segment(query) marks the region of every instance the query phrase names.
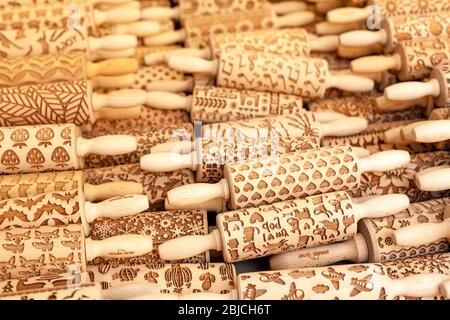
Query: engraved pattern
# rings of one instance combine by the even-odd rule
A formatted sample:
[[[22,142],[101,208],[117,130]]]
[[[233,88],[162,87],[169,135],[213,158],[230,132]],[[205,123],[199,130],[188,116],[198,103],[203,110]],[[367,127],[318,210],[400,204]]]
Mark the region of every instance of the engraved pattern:
[[[157,284],[161,289],[161,293],[178,293],[182,294],[204,292],[218,293],[225,294],[236,288],[236,273],[235,268],[232,264],[220,263],[174,264],[154,263],[135,265],[106,263],[98,266],[88,266],[88,270],[91,280],[101,284],[103,290],[108,289],[126,283],[136,282],[153,284]],[[183,270],[192,276],[188,281],[182,281],[180,277],[175,276],[178,270]]]
[[[354,299],[359,300],[363,299],[390,300],[407,299],[403,297],[390,295],[388,288],[383,288],[383,279],[397,279],[416,274],[427,273],[450,274],[450,253],[427,256],[393,262],[366,264],[338,265],[331,267],[292,269],[291,270],[258,272],[241,274],[238,277],[240,299],[266,299],[279,300],[328,299],[349,300]]]
[[[20,228],[0,231],[0,254],[1,258],[0,265],[0,281],[3,281],[16,278],[23,278],[63,273],[67,272],[69,266],[77,266],[81,272],[85,270],[84,234],[81,224],[72,224],[62,227],[51,227],[43,226],[37,229],[24,229]]]
[[[56,289],[45,289],[25,292],[17,293],[19,294],[6,295],[1,297],[2,300],[101,300],[102,298],[100,286],[96,284],[83,284],[79,287],[74,288]]]
[[[379,7],[381,15],[389,17],[402,15],[421,14],[437,12],[445,12],[450,10],[450,3],[446,0],[377,0],[371,2],[374,3]],[[355,2],[360,3],[362,0],[353,0],[352,3]]]
[[[226,177],[230,186],[230,195],[229,206],[231,210],[263,205],[286,200],[290,200],[328,192],[352,190],[358,188],[361,176],[359,161],[351,146],[337,146],[286,154],[258,161],[247,161],[236,164],[227,164],[224,169]]]
[[[107,263],[131,265],[139,264],[156,263],[162,262],[158,254],[158,245],[168,240],[182,236],[189,235],[206,235],[208,231],[207,212],[202,210],[182,210],[178,211],[146,212],[133,216],[129,216],[116,219],[100,218],[95,220],[91,225],[91,236],[93,240],[101,240],[113,236],[125,234],[136,234],[151,235],[153,238],[153,252],[142,256],[130,258],[110,258],[98,257],[88,263],[91,265],[103,265]],[[195,263],[209,262],[209,253],[207,252],[176,262]]]
[[[223,252],[224,260],[228,262],[234,262],[276,254],[301,248],[311,247],[351,239],[357,231],[355,212],[351,198],[346,192],[336,192],[306,198],[280,202],[264,206],[227,212],[217,215],[217,224],[221,234],[223,242],[226,246]]]
[[[91,99],[87,80],[74,80],[21,86],[6,88],[0,88],[0,126],[7,126],[29,125],[42,124],[54,124],[73,123],[77,125],[82,125],[92,120]]]
[[[32,197],[40,194],[58,191],[66,191],[77,190],[82,184],[83,179],[81,171],[62,171],[60,172],[38,173],[11,175],[0,175],[0,200],[10,199],[22,197]]]
[[[245,89],[297,95],[305,99],[309,99],[319,97],[323,97],[327,88],[329,73],[328,66],[325,60],[306,57],[292,57],[285,55],[276,55],[264,53],[259,53],[235,51],[221,52],[219,63],[217,78],[216,82],[218,86],[241,89]]]
[[[29,126],[7,127],[0,128],[0,135],[4,137],[0,147],[0,173],[18,173],[50,171],[60,171],[74,169],[78,169],[80,165],[78,156],[75,149],[76,139],[79,134],[77,126],[69,124],[63,125],[51,125]]]
[[[207,123],[241,120],[267,116],[272,115],[295,114],[304,113],[302,99],[297,96],[247,90],[241,90],[208,86],[196,86],[193,93],[193,100],[191,108],[191,117],[192,121],[200,121]]]
[[[117,181],[128,181],[142,183],[144,190],[144,192],[148,197],[150,205],[150,210],[164,210],[164,202],[168,191],[182,185],[194,183],[193,171],[186,169],[169,172],[152,172],[141,170],[139,164],[132,165],[124,165],[111,167],[90,169],[84,170],[85,178],[86,183],[90,183],[95,185]]]
[[[71,191],[64,191],[41,194],[31,197],[27,197],[11,199],[0,201],[0,230],[12,227],[31,228],[37,228],[41,226],[62,226],[70,224],[76,224],[81,223],[81,208],[84,204],[80,202],[79,195],[76,189]]]
[[[207,15],[222,14],[233,14],[240,11],[251,11],[263,8],[267,8],[268,4],[267,0],[250,0],[246,1],[234,0],[180,0],[179,3],[181,14],[182,19],[189,17],[199,17]]]
[[[113,156],[109,155],[107,156],[95,154],[91,154],[84,158],[85,164],[87,168],[94,168],[126,164],[138,163],[141,156],[149,154],[152,147],[158,144],[171,141],[175,141],[192,140],[193,132],[193,127],[191,123],[187,123],[183,124],[179,124],[170,126],[165,126],[161,128],[157,129],[144,130],[140,129],[134,129],[120,132],[120,134],[135,136],[138,142],[136,151],[126,154]]]

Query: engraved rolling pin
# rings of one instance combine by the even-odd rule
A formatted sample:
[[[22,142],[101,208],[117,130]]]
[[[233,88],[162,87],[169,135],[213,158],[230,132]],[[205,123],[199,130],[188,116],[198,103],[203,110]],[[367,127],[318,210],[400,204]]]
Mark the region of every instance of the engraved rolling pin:
[[[442,37],[437,38],[418,40],[405,41],[399,42],[395,48],[395,52],[391,55],[362,57],[351,62],[351,67],[353,71],[357,73],[366,72],[380,72],[389,70],[395,73],[401,81],[406,81],[423,79],[429,76],[433,68],[450,57],[450,39]]]
[[[111,59],[96,63],[87,61],[85,54],[81,52],[75,52],[73,53],[66,53],[6,59],[0,59],[0,87],[7,87],[34,84],[43,84],[49,82],[91,79],[93,87],[100,87],[104,84],[109,85],[101,82],[104,77],[129,75],[138,71],[138,63],[136,59]],[[115,77],[112,79],[119,79]]]
[[[315,38],[308,34],[305,29],[297,28],[288,28],[290,29],[268,30],[259,30],[236,33],[231,33],[211,34],[209,44],[209,46],[203,49],[191,49],[187,48],[155,53],[145,56],[145,64],[150,65],[156,63],[167,62],[171,56],[194,56],[206,59],[220,58],[220,52],[226,50],[232,50],[262,52],[274,54],[285,54],[293,56],[309,56],[311,51],[316,51],[325,52],[334,51],[338,48],[339,40],[337,36],[331,36]]]
[[[307,247],[311,247],[346,240],[355,235],[358,220],[365,218],[373,218],[384,217],[398,212],[408,207],[410,201],[406,195],[394,194],[375,197],[366,201],[357,203],[345,192],[336,192],[289,201],[285,201],[255,208],[244,209],[218,214],[216,220],[218,229],[205,236],[182,237],[168,241],[160,245],[158,249],[161,258],[165,260],[175,260],[195,255],[203,251],[210,250],[223,251],[224,262],[234,262],[261,257]]]
[[[86,262],[98,257],[120,258],[137,257],[153,251],[152,237],[143,235],[124,235],[111,237],[100,241],[85,238],[84,230],[82,224],[72,224],[62,227],[49,227],[45,226],[35,229],[29,229],[17,228],[0,231],[2,245],[0,249],[0,263],[3,267],[0,271],[0,276],[5,279],[12,278],[19,278],[68,272],[72,270],[86,271]]]
[[[137,47],[137,37],[133,35],[115,35],[99,38],[89,37],[86,28],[80,28],[72,29],[61,28],[57,29],[47,29],[41,30],[33,29],[0,31],[0,35],[3,40],[0,45],[0,50],[4,58],[15,58],[29,56],[34,56],[46,54],[67,53],[78,51],[85,52],[89,58],[91,53],[100,50],[106,50],[110,51],[130,49]]]
[[[196,207],[205,201],[218,198],[228,200],[228,207],[232,210],[268,204],[276,202],[310,196],[315,194],[356,189],[360,186],[361,174],[368,171],[385,171],[395,169],[407,165],[410,161],[410,156],[408,152],[399,150],[393,150],[376,153],[365,158],[360,158],[351,146],[336,146],[286,154],[262,160],[246,161],[234,164],[226,164],[224,168],[224,179],[216,184],[196,184],[179,187],[168,192],[166,206],[185,207]]]
[[[394,231],[401,229],[405,224],[418,225],[426,222],[435,223],[442,221],[442,215],[446,206],[450,203],[450,198],[444,198],[413,203],[406,209],[394,215],[384,217],[363,219],[358,222],[358,233],[352,239],[337,243],[292,251],[272,256],[270,260],[271,270],[313,267],[332,265],[342,261],[349,261],[353,263],[376,262],[383,262],[411,258],[431,254],[447,252],[449,247],[448,240],[439,240],[426,245],[405,247],[397,246],[392,240]]]
[[[372,90],[374,86],[374,81],[368,78],[352,75],[334,75],[330,73],[326,60],[307,57],[292,57],[284,55],[235,51],[227,51],[221,53],[219,60],[208,61],[197,57],[173,57],[169,59],[169,66],[177,70],[193,73],[207,73],[216,77],[216,85],[222,87],[254,90],[297,95],[305,99],[310,99],[324,96],[325,92],[328,88],[337,88],[348,91],[363,92]]]
[[[450,12],[442,12],[438,14],[423,15],[419,16],[409,15],[384,18],[381,22],[381,29],[377,31],[360,30],[347,32],[340,35],[340,41],[341,45],[353,47],[367,46],[378,43],[385,47],[385,53],[392,53],[395,47],[399,42],[407,40],[417,40],[429,38],[446,37],[450,37],[449,31],[447,27],[450,22]]]
[[[99,137],[92,139],[85,139],[80,136],[79,128],[72,124],[66,124],[62,125],[51,125],[4,127],[0,128],[1,147],[0,148],[0,173],[16,173],[39,172],[51,170],[60,171],[84,168],[84,163],[83,158],[88,155],[93,153],[105,155],[114,155],[123,154],[135,151],[137,147],[136,137],[123,135],[110,135]]]
[[[432,3],[423,2],[419,0],[396,0],[394,3],[389,0],[370,0],[366,2],[367,6],[362,8],[358,7],[348,7],[338,8],[331,10],[327,13],[327,20],[336,23],[349,23],[369,19],[367,18],[372,18],[376,15],[379,17],[391,17],[407,15],[413,15],[443,12],[448,12],[450,9],[450,5],[447,0],[437,0]]]
[[[196,140],[192,143],[188,141],[157,145],[150,150],[153,152],[140,158],[141,169],[153,172],[165,172],[184,168],[196,171],[196,182],[216,182],[223,178],[223,165],[254,159],[264,159],[295,151],[313,149],[320,147],[320,141],[323,136],[332,135],[340,136],[363,131],[367,126],[366,120],[362,118],[347,118],[322,124],[317,121],[314,113],[305,113],[296,115],[268,117],[247,120],[240,122],[231,122],[212,124],[203,126],[201,141]],[[258,144],[257,150],[253,147]],[[179,147],[181,152],[176,152]]]

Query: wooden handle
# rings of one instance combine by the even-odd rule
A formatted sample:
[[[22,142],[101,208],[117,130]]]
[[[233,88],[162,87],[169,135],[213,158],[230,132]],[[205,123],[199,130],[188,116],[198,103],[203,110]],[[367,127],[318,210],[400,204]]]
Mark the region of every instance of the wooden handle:
[[[450,299],[450,280],[444,281],[446,282],[441,283],[439,288],[441,295],[445,297],[447,300]]]
[[[134,72],[130,74],[128,74],[117,76],[98,76],[90,80],[93,88],[104,88],[117,89],[126,88],[132,86],[136,83],[137,76]]]
[[[186,77],[186,80],[168,80],[156,81],[149,83],[147,83],[146,88],[149,91],[162,91],[176,93],[188,92],[192,92],[194,87],[194,79],[191,77]]]
[[[400,56],[397,54],[389,56],[368,56],[356,59],[351,62],[351,68],[353,72],[361,73],[368,72],[383,72],[389,70],[396,70],[396,71],[400,70],[402,66],[402,62]]]
[[[110,59],[102,61],[97,63],[87,62],[86,67],[86,74],[87,78],[92,78],[96,76],[110,76],[123,75],[137,72],[139,67],[137,59],[127,58],[120,58],[116,59]]]
[[[409,247],[432,243],[442,239],[450,239],[450,218],[448,218],[439,223],[425,223],[408,226],[394,231],[393,235],[393,239],[394,243],[400,246],[407,246]]]
[[[358,214],[357,219],[369,218],[373,219],[380,218],[399,213],[399,212],[408,208],[410,204],[408,196],[404,194],[387,194],[383,195],[371,197],[366,200],[362,202],[354,203],[355,209]]]
[[[194,151],[194,143],[190,141],[171,141],[164,143],[158,144],[152,147],[150,150],[151,153],[165,153],[169,152],[179,154],[191,154],[192,151]]]
[[[351,31],[356,29],[360,29],[361,25],[361,22],[357,21],[358,22],[346,23],[335,23],[328,21],[321,21],[323,22],[316,23],[315,26],[315,30],[317,35],[338,35],[344,32]]]
[[[191,111],[192,100],[192,96],[183,96],[174,93],[161,91],[151,91],[146,93],[146,105],[150,107],[166,110],[171,110],[182,109],[187,111]]]
[[[113,197],[120,196],[124,196],[130,194],[134,194],[143,195],[144,191],[142,183],[140,183],[129,181],[118,181],[105,183],[99,185],[95,185],[87,183],[85,183],[83,188],[85,200],[92,202],[105,200]]]
[[[334,23],[348,23],[366,20],[371,14],[371,11],[366,8],[348,7],[342,7],[344,8],[339,8],[331,10],[327,12],[327,20]]]
[[[440,292],[440,287],[442,283],[449,280],[450,276],[446,274],[442,274],[432,273],[428,274],[420,274],[410,275],[406,277],[399,279],[387,279],[383,282],[383,286],[386,290],[390,297],[391,296],[425,297],[430,297],[439,296]]]
[[[77,138],[76,147],[76,152],[79,157],[84,157],[90,154],[107,155],[119,155],[128,153],[133,152],[137,150],[137,141],[136,137],[128,135],[108,135],[89,139],[87,139],[80,137]]]
[[[419,122],[415,122],[405,126],[401,127],[396,127],[388,130],[384,132],[384,136],[383,140],[387,143],[394,144],[407,144],[413,142],[412,131],[413,128],[423,122],[421,121]],[[426,122],[428,121],[423,121]]]
[[[367,129],[368,122],[365,118],[359,117],[347,117],[345,118],[321,124],[321,137],[331,136],[335,136],[337,137],[341,136],[345,136],[357,134]]]
[[[347,91],[356,92],[366,92],[370,91],[374,88],[375,84],[374,80],[361,76],[348,74],[332,75],[330,73],[328,87],[336,88]]]
[[[165,209],[168,210],[194,210],[196,209],[205,210],[208,212],[215,212],[219,213],[222,212],[227,211],[227,205],[226,200],[218,198],[219,199],[212,199],[203,203],[190,206],[184,206],[180,207],[173,205],[166,200],[165,203]]]
[[[450,120],[431,120],[426,122],[420,123],[413,127],[411,134],[413,141],[421,143],[432,143],[449,140],[450,138]]]
[[[170,152],[157,152],[142,156],[140,159],[140,165],[141,169],[146,171],[153,172],[169,172],[184,169],[197,170],[198,165],[195,160],[195,154],[194,152],[187,154],[181,154]]]
[[[295,12],[281,16],[276,17],[275,22],[275,27],[278,28],[282,28],[297,27],[309,24],[315,21],[315,15],[313,12],[309,11],[301,11],[299,12]]]
[[[161,29],[160,23],[153,21],[138,21],[136,22],[132,22],[128,23],[118,24],[113,27],[115,34],[125,34],[134,35],[138,37],[145,37],[153,35],[158,33]]]
[[[358,233],[355,237],[349,240],[332,244],[296,250],[281,254],[272,256],[269,260],[271,270],[279,270],[301,268],[316,267],[332,265],[342,261],[349,261],[355,263],[360,263],[367,262],[368,258],[368,250],[366,242],[363,236]]]
[[[225,179],[223,179],[216,184],[198,183],[194,184],[190,184],[178,187],[168,191],[167,196],[167,202],[171,205],[176,206],[180,208],[190,206],[198,205],[213,199],[221,199],[228,200],[230,196],[230,193],[228,185]]]
[[[147,195],[128,195],[126,196],[121,196],[108,199],[103,201],[99,203],[85,202],[85,218],[88,223],[92,223],[95,219],[103,217],[112,218],[116,218],[133,215],[137,214],[149,209],[149,203]]]
[[[217,229],[206,235],[193,235],[180,237],[164,242],[158,246],[159,257],[163,260],[169,261],[174,260],[179,260],[199,255],[210,250],[222,251],[222,240],[219,232]]]
[[[103,299],[114,300],[118,300],[133,299],[136,297],[141,297],[156,294],[160,294],[160,286],[156,283],[151,283],[147,282],[136,282],[119,284],[115,284],[107,289],[102,291]]]
[[[415,184],[419,190],[431,192],[441,191],[450,189],[450,166],[438,166],[436,167],[428,168],[419,172],[415,173]]]
[[[147,46],[164,46],[173,44],[181,42],[184,42],[186,38],[186,31],[183,29],[179,29],[179,30],[163,32],[156,35],[149,36],[144,38],[144,44]]]
[[[380,172],[387,171],[399,168],[406,165],[410,162],[410,155],[407,151],[401,150],[387,150],[389,151],[384,151],[373,154],[366,158],[360,159],[360,166],[361,172]]]
[[[147,100],[147,92],[143,90],[135,89],[123,89],[104,94],[92,93],[92,106],[95,111],[100,109],[104,107],[115,108],[121,108],[134,107],[146,104]]]
[[[180,19],[181,13],[180,8],[178,7],[169,8],[163,7],[149,7],[151,8],[146,8],[141,10],[141,19],[145,20],[149,20],[163,22],[172,19]]]
[[[142,106],[135,106],[137,107],[123,108],[103,108],[99,110],[95,111],[95,118],[96,120],[101,119],[109,120],[126,119],[130,119],[139,118],[141,114],[141,110]]]
[[[127,258],[136,257],[150,253],[153,249],[153,241],[151,236],[132,234],[115,236],[102,240],[93,240],[89,238],[85,239],[86,260],[91,261],[97,257],[118,258]]]
[[[408,109],[415,106],[422,107],[426,107],[428,103],[428,97],[424,97],[416,100],[396,101],[388,100],[385,96],[381,96],[376,99],[376,104],[377,108],[381,111],[388,111],[386,112],[395,111],[399,111]]]
[[[201,73],[213,75],[216,75],[218,71],[218,64],[217,60],[210,61],[200,58],[194,57],[176,56],[170,58],[168,62],[169,67],[175,70],[190,73]]]
[[[307,7],[306,3],[297,1],[281,1],[283,2],[271,3],[270,5],[274,12],[277,14],[281,15],[293,12],[299,11],[303,11],[307,9]]]
[[[356,31],[351,31],[344,33],[340,35],[340,44],[344,46],[355,47],[364,47],[373,45],[378,43],[384,45],[387,43],[387,36],[385,30],[374,31],[358,30]]]
[[[89,59],[92,61],[98,61],[106,59],[119,58],[125,58],[134,57],[136,52],[136,48],[127,48],[129,49],[117,50],[98,50],[93,52],[89,52]]]
[[[327,35],[329,36],[324,36],[316,38],[314,38],[309,41],[310,45],[311,51],[324,52],[332,52],[337,50],[339,46],[339,37],[336,35]]]
[[[128,49],[132,48],[136,48],[138,45],[138,40],[136,36],[132,35],[112,35],[99,38],[88,37],[88,44],[89,52],[93,52],[101,49],[111,51]]]
[[[94,10],[93,14],[96,25],[100,25],[106,22],[115,24],[122,23],[138,21],[141,17],[141,13],[139,8],[135,8],[127,7],[126,10],[120,6],[116,8],[103,11],[98,10]]]
[[[209,48],[199,49],[183,48],[174,50],[159,52],[149,54],[144,57],[144,61],[146,65],[151,65],[163,63],[167,63],[170,58],[177,56],[181,56],[185,57],[186,56],[197,57],[205,59],[211,59],[211,51]]]
[[[321,110],[319,111],[314,111],[314,115],[317,121],[321,123],[325,123],[332,122],[334,121],[343,119],[349,117],[345,115],[334,111],[329,111]]]
[[[398,83],[388,87],[384,90],[384,94],[387,99],[396,101],[399,100],[413,100],[422,98],[428,96],[439,97],[440,93],[440,86],[438,80],[432,78],[430,81],[424,82],[411,81]]]

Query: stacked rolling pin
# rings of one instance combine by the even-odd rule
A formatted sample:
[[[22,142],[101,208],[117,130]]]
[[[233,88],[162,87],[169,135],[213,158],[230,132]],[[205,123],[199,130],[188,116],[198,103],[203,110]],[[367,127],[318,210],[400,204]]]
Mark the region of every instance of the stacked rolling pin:
[[[344,1],[198,0],[161,0],[129,1],[125,0],[21,1],[0,0],[0,284],[0,299],[138,299],[341,300],[450,299],[450,34],[450,2],[437,0],[427,7],[417,1],[391,0]]]

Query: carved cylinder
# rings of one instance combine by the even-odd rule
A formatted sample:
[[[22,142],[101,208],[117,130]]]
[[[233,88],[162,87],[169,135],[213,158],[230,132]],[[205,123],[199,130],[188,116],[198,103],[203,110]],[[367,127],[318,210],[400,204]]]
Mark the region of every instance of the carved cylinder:
[[[254,0],[246,1],[232,0],[224,1],[204,0],[200,1],[196,0],[182,0],[178,2],[179,4],[182,19],[190,17],[201,17],[206,15],[223,14],[234,14],[238,12],[246,12],[250,10],[254,10],[263,8],[267,8],[268,4],[266,0]]]
[[[424,2],[420,0],[397,0],[393,1],[387,0],[368,0],[368,4],[376,5],[380,11],[381,15],[388,17],[404,15],[421,15],[429,13],[438,12],[445,12],[450,10],[450,4],[445,0],[438,0],[431,2]],[[350,2],[362,2],[359,0],[355,0],[353,1],[347,1]]]
[[[66,288],[48,289],[32,291],[18,293],[16,294],[6,295],[1,297],[2,300],[102,300],[102,297],[100,285],[96,284],[83,284],[83,285],[70,288]]]

